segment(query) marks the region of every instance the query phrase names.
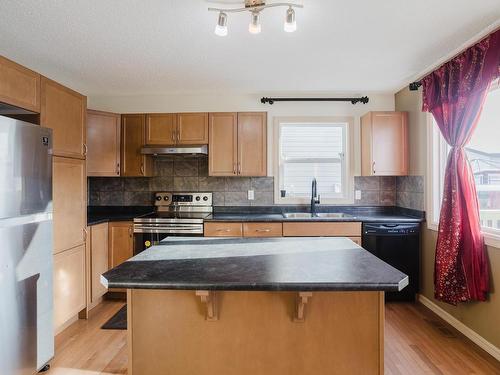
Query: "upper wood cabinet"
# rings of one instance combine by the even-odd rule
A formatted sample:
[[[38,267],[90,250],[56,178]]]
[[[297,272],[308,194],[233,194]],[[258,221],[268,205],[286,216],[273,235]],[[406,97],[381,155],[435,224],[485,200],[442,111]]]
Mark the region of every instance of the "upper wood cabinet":
[[[120,176],[120,115],[112,113],[98,111],[88,110],[87,115],[87,174],[89,176]]]
[[[109,255],[108,262],[109,268],[113,268],[124,262],[133,256],[133,222],[110,222],[108,225],[108,249]]]
[[[181,145],[199,145],[208,144],[209,137],[208,126],[208,113],[179,113],[177,116],[177,143]]]
[[[148,145],[159,145],[163,146],[182,145],[199,145],[208,144],[208,113],[185,113],[171,114],[150,114],[146,115],[146,138],[145,143]]]
[[[22,108],[38,113],[40,112],[40,76],[39,74],[1,56],[0,57],[0,102],[7,103]]]
[[[407,112],[370,112],[361,117],[361,158],[362,162],[361,171],[363,176],[399,176],[408,174],[408,147]]]
[[[57,157],[53,157],[53,215],[54,237],[54,253],[58,253],[83,244],[85,240],[86,216],[86,184],[85,161],[76,159]]]
[[[266,113],[258,112],[250,112],[246,113],[210,113],[209,120],[209,176],[265,176],[267,173],[267,117]]]
[[[152,175],[152,163],[151,158],[141,154],[141,149],[145,143],[145,130],[146,116],[142,114],[127,114],[121,116],[122,120],[121,133],[121,176],[148,176]]]
[[[177,118],[175,114],[146,114],[145,144],[150,145],[175,145],[176,141]]]
[[[53,129],[53,155],[85,159],[86,151],[86,132],[85,128],[86,122],[86,97],[42,76],[41,81],[41,125],[45,127]]]

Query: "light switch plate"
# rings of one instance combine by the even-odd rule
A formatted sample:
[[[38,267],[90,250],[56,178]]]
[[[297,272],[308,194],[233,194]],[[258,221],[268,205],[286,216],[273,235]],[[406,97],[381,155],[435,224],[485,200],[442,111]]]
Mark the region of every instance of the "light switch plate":
[[[356,190],[355,193],[355,199],[357,200],[361,200],[361,190]]]
[[[248,200],[254,200],[255,198],[254,194],[254,190],[248,190]]]

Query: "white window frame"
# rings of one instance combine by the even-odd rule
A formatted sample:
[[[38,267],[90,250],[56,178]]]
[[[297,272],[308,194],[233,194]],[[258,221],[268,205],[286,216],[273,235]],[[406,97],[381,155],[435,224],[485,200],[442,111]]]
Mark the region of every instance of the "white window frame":
[[[444,188],[443,184],[444,174],[449,146],[440,133],[440,131],[434,123],[432,114],[427,113],[427,148],[428,152],[427,167],[427,179],[426,188],[427,196],[426,200],[427,222],[427,227],[432,230],[436,231],[438,230],[441,201],[441,193]],[[491,246],[496,248],[500,248],[500,230],[486,227],[481,228],[486,245]]]
[[[280,190],[280,181],[282,174],[282,162],[280,159],[281,154],[280,150],[281,128],[282,124],[341,124],[345,126],[344,162],[345,167],[343,171],[343,180],[345,183],[343,187],[343,197],[339,198],[325,198],[321,197],[321,204],[354,204],[354,159],[353,155],[354,143],[354,118],[348,116],[344,117],[339,116],[327,117],[307,116],[309,117],[275,117],[273,125],[273,136],[274,164],[273,168],[276,181],[274,185],[274,203],[283,205],[292,204],[310,204],[310,197],[281,197]]]

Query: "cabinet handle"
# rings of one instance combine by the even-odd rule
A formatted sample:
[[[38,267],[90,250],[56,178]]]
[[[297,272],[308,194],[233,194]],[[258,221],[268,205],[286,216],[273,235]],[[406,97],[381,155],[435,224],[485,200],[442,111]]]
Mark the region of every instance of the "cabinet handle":
[[[175,136],[176,132],[174,131],[173,130],[171,137],[173,142],[174,140],[175,142]]]
[[[375,160],[372,164],[372,168],[374,176],[376,174],[375,165]]]
[[[83,228],[83,241],[86,242],[88,237],[88,233],[86,228]]]
[[[117,163],[116,168],[116,174],[119,175],[120,173],[120,163]]]
[[[129,237],[132,238],[133,236],[133,230],[132,226],[129,226],[128,230],[129,232]]]
[[[177,141],[179,142],[180,140],[180,133],[178,130],[176,133],[177,137]]]
[[[237,172],[236,167],[236,163],[233,163],[233,174],[236,174]]]
[[[145,175],[144,166],[145,165],[141,164],[140,171],[142,175]]]
[[[271,231],[270,229],[257,229],[254,231],[258,232],[262,232],[267,233]]]
[[[88,149],[86,143],[83,143],[83,150],[84,148],[83,153],[84,154],[82,155],[87,156]]]
[[[241,162],[238,162],[238,174],[241,174]]]
[[[220,228],[222,229],[218,229],[215,231],[220,232],[230,232],[230,229],[225,228],[227,229]]]

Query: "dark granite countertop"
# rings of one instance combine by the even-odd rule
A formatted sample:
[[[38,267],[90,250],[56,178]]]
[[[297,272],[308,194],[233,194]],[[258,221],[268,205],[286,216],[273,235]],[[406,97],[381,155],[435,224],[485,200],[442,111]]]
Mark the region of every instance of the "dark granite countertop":
[[[303,291],[399,291],[409,283],[407,276],[355,244],[347,238],[238,238],[228,238],[178,237],[162,241],[159,245],[150,248],[102,275],[101,282],[111,288],[206,290]]]
[[[149,206],[88,206],[87,209],[87,225],[89,226],[112,221],[128,221],[133,220],[133,218],[148,214],[154,212],[154,208]]]
[[[326,222],[337,221],[386,222],[417,223],[425,220],[424,212],[420,211],[391,206],[387,207],[345,206],[318,206],[318,212],[320,216],[323,213],[342,213],[346,215],[339,217],[288,217],[284,216],[285,213],[302,212],[310,212],[309,206],[272,206],[268,207],[215,207],[214,213],[204,221],[215,221],[270,222],[275,221],[280,222],[328,221]]]

